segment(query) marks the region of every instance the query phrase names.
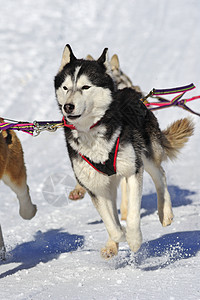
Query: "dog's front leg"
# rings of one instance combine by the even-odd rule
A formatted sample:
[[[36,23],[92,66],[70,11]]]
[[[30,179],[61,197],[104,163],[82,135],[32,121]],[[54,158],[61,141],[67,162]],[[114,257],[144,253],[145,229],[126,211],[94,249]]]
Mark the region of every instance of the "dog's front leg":
[[[6,175],[2,178],[5,184],[9,186],[16,194],[19,201],[20,208],[19,211],[20,216],[24,219],[30,220],[31,219],[35,216],[37,209],[36,205],[33,204],[31,200],[29,192],[29,188],[26,182],[26,175],[25,173],[23,177],[22,175],[20,182],[16,182],[12,177],[10,174],[10,176]]]
[[[124,241],[125,241],[125,236],[121,226],[118,224],[117,223],[113,217],[114,213],[112,214],[110,213],[111,205],[108,204],[109,200],[110,201],[112,200],[99,196],[95,196],[97,197],[92,197],[92,201],[97,210],[101,217],[104,223],[109,235],[112,240],[118,243]]]
[[[24,187],[21,187],[21,191],[18,192],[17,197],[18,198],[20,207],[19,212],[20,216],[24,219],[28,220],[32,219],[35,215],[37,211],[37,209],[36,205],[33,204],[30,197],[29,188],[27,184],[25,184]]]
[[[110,202],[113,200],[100,196],[92,196],[92,201],[97,210],[101,217],[107,230],[109,235],[109,239],[105,247],[106,248],[103,248],[101,252],[102,256],[103,257],[107,259],[112,257],[112,256],[117,254],[118,248],[118,243],[124,241],[125,241],[125,235],[120,224],[116,219],[115,216],[116,214],[113,209],[114,205]]]
[[[116,177],[113,176],[111,181],[109,191],[110,189],[110,199],[111,197],[112,201],[107,201],[107,204],[109,212],[112,218],[119,228],[120,227],[123,231],[125,234],[125,228],[121,227],[121,226],[118,215],[116,199],[117,197],[117,188],[120,178]],[[109,237],[109,238],[105,246],[101,250],[101,254],[104,259],[109,259],[118,254],[118,249],[119,243],[116,242]]]
[[[142,241],[142,235],[140,227],[140,214],[141,202],[142,194],[143,172],[143,168],[140,168],[139,172],[127,178],[128,188],[128,210],[127,219],[126,238],[130,248],[133,252],[137,252],[139,249],[141,245]]]
[[[122,177],[121,184],[121,192],[122,196],[120,209],[121,215],[121,220],[126,220],[127,218],[127,209],[128,205],[127,190],[127,182],[125,176],[123,179]]]

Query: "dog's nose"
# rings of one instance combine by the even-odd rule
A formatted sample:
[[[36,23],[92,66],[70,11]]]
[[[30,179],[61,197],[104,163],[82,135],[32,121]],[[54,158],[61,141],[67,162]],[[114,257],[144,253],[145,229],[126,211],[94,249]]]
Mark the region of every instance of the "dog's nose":
[[[73,104],[65,104],[64,107],[65,112],[68,113],[72,113],[75,107]]]

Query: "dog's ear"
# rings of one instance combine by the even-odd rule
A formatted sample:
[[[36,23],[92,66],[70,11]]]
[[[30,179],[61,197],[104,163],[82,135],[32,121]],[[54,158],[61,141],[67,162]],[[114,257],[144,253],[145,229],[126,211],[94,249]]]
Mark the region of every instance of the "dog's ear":
[[[114,54],[111,59],[110,64],[111,64],[111,68],[112,70],[117,69],[119,69],[119,65],[120,67],[119,63],[119,59],[117,55],[115,54]]]
[[[86,58],[86,60],[94,61],[94,59],[89,53]]]
[[[108,48],[105,48],[103,51],[103,52],[97,61],[99,64],[102,64],[106,66],[108,63],[109,65],[108,54]]]
[[[112,73],[111,66],[109,61],[108,52],[108,48],[105,48],[103,51],[103,52],[97,61],[100,65],[104,65],[104,66],[106,69],[106,73],[112,77]]]
[[[67,64],[73,61],[74,60],[76,60],[76,57],[75,57],[71,48],[69,44],[67,44],[64,49],[62,57],[61,64],[59,70],[59,71],[63,71],[62,70],[66,64]]]
[[[111,67],[109,60],[108,53],[108,48],[105,48],[103,51],[103,52],[97,61],[99,64],[104,66],[106,70],[106,74],[108,74],[112,79],[114,81],[113,73]]]

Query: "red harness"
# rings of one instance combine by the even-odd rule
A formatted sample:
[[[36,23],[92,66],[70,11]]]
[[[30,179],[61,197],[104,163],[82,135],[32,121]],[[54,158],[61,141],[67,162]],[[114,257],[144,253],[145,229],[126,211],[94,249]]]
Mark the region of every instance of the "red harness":
[[[96,163],[92,161],[87,157],[83,155],[79,152],[79,155],[92,167],[97,171],[101,173],[105,174],[109,176],[116,174],[116,164],[117,156],[119,145],[120,135],[116,140],[115,144],[109,154],[109,158],[103,163]],[[67,124],[67,123],[64,117],[63,118],[64,126],[72,130],[76,130],[76,128],[75,126],[71,124]],[[90,127],[90,129],[94,128],[99,122],[97,122]]]
[[[73,130],[77,130],[75,126],[72,124],[68,124],[64,116],[63,117],[62,121],[64,122],[64,126],[69,128]],[[98,121],[89,128],[91,129],[97,125],[98,125],[99,121]]]

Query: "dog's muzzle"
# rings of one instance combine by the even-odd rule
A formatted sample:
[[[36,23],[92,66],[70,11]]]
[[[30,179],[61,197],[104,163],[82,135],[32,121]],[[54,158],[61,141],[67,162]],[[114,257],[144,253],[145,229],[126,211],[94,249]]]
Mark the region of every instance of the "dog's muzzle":
[[[75,107],[75,105],[71,104],[65,104],[63,107],[64,111],[68,114],[70,114],[74,111]]]
[[[74,120],[80,117],[81,117],[81,113],[80,115],[74,115],[73,113],[75,109],[75,105],[73,104],[65,104],[63,107],[64,112],[66,112],[67,116],[66,115],[67,119],[69,119]]]

